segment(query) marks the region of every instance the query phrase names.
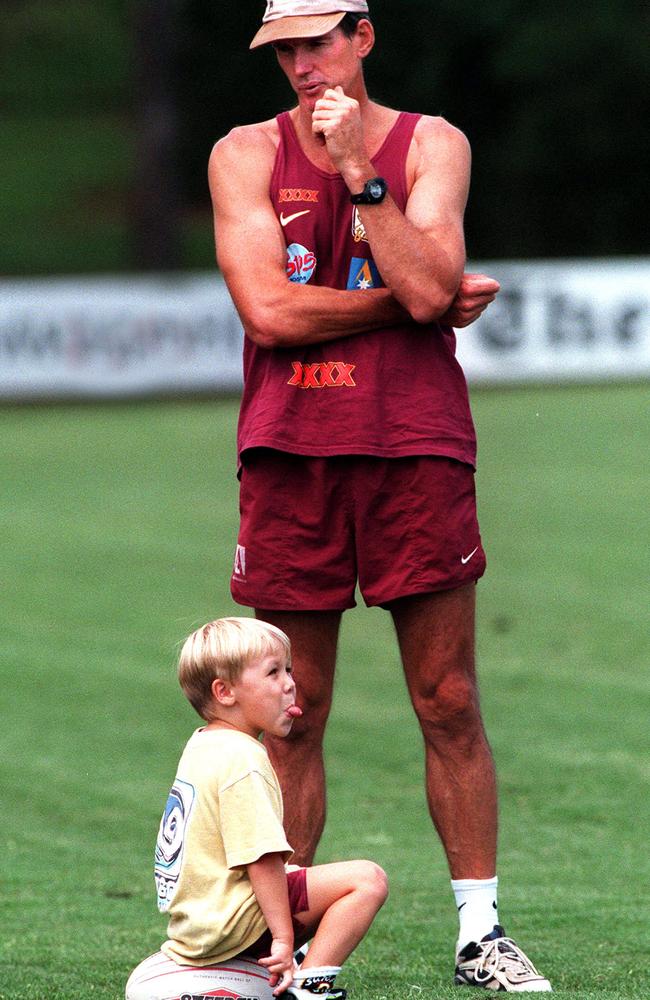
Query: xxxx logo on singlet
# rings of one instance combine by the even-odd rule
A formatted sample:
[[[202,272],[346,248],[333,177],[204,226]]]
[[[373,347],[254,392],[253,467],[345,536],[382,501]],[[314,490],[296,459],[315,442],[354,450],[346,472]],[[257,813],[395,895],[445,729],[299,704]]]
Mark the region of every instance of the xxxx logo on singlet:
[[[278,198],[279,203],[291,203],[295,202],[318,203],[319,190],[315,190],[299,188],[286,188],[279,189]]]
[[[352,219],[352,233],[355,243],[363,241],[368,242],[366,232],[358,210],[357,206],[353,206]]]
[[[308,364],[292,361],[293,374],[288,384],[304,389],[315,389],[347,387],[357,387],[352,375],[356,365],[339,361]]]

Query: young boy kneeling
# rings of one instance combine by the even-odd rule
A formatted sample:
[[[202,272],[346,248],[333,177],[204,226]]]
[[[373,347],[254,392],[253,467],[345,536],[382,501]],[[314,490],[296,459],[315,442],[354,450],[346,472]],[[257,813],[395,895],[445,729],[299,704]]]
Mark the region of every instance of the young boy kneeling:
[[[155,872],[159,910],[169,913],[168,938],[161,950],[134,970],[127,985],[127,1000],[172,996],[170,977],[182,973],[182,994],[204,995],[224,984],[224,968],[213,968],[232,959],[254,959],[269,972],[274,996],[289,991],[298,1000],[308,1000],[314,994],[333,1000],[345,998],[345,990],[332,988],[341,965],[363,938],[387,896],[387,880],[382,868],[369,861],[344,862],[306,868],[284,867],[293,852],[284,834],[282,797],[278,781],[260,737],[265,731],[277,737],[287,736],[298,715],[288,636],[272,625],[251,618],[223,618],[196,630],[185,642],[179,660],[179,680],[185,695],[207,724],[193,733],[182,755],[161,823],[156,848]],[[300,968],[294,964],[294,950],[314,937]]]

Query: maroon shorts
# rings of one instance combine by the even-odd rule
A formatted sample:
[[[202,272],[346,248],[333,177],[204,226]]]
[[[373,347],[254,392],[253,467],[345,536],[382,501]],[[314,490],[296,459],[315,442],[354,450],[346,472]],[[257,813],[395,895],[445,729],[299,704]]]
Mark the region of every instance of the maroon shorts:
[[[305,867],[287,872],[287,878],[290,909],[294,933],[294,948],[299,947],[307,941],[311,935],[310,931],[295,918],[296,914],[306,912],[309,908],[306,872]],[[269,954],[273,938],[271,933],[268,929],[246,950],[245,954],[255,958],[265,957]]]
[[[425,456],[386,459],[369,456],[308,457],[267,449],[256,449],[245,454],[240,487],[240,529],[230,590],[239,604],[270,610],[342,610],[355,606],[354,592],[357,580],[366,605],[385,605],[401,597],[450,589],[478,580],[486,568],[477,519],[473,468],[447,457]]]

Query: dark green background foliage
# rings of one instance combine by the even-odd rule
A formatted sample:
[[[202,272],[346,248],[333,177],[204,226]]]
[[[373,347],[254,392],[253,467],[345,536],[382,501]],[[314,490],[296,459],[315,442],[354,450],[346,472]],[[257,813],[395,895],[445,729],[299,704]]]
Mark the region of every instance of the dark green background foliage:
[[[598,0],[568,6],[504,0],[484,5],[456,0],[392,2],[373,0],[371,7],[379,43],[366,64],[370,95],[385,103],[446,118],[466,132],[474,149],[474,181],[468,223],[470,253],[489,257],[636,252],[647,249],[646,234],[638,216],[638,199],[648,167],[647,129],[643,128],[643,94],[648,92],[648,61],[643,36],[647,39],[648,17],[637,2]],[[181,78],[189,112],[185,151],[198,198],[202,190],[204,153],[229,126],[270,117],[293,100],[269,50],[247,53],[252,21],[237,8],[195,0],[187,5],[190,46]]]
[[[590,0],[575,5],[502,0],[482,6],[466,0],[405,0],[399,3],[375,0],[371,4],[379,41],[367,64],[369,90],[381,102],[446,117],[465,131],[474,149],[474,180],[467,220],[469,254],[476,258],[647,253],[646,224],[638,205],[650,162],[644,101],[650,87],[647,53],[648,12],[637,0]],[[178,223],[183,243],[175,266],[211,267],[213,258],[205,168],[213,141],[234,125],[269,117],[292,103],[292,95],[269,50],[249,53],[248,44],[262,14],[263,0],[233,5],[205,0],[96,0],[92,5],[76,0],[8,0],[0,24],[0,158],[5,166],[0,221],[0,269],[8,273],[126,268],[140,265],[130,235],[138,202],[135,165],[136,139],[142,130],[134,28],[142,8],[154,6],[171,20],[172,50],[162,62],[176,107],[175,161],[181,208]]]

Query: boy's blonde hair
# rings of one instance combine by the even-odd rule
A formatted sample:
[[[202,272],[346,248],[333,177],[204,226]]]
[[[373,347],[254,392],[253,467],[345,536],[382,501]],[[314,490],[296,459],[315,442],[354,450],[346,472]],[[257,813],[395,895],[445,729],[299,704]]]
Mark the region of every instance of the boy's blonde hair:
[[[243,669],[251,660],[277,652],[279,644],[290,659],[290,642],[286,634],[274,625],[253,618],[227,617],[206,624],[192,633],[185,641],[180,654],[178,665],[178,678],[184,693],[199,715],[207,721],[211,721],[209,706],[213,699],[212,684],[215,679],[221,679],[229,683],[236,683]]]

